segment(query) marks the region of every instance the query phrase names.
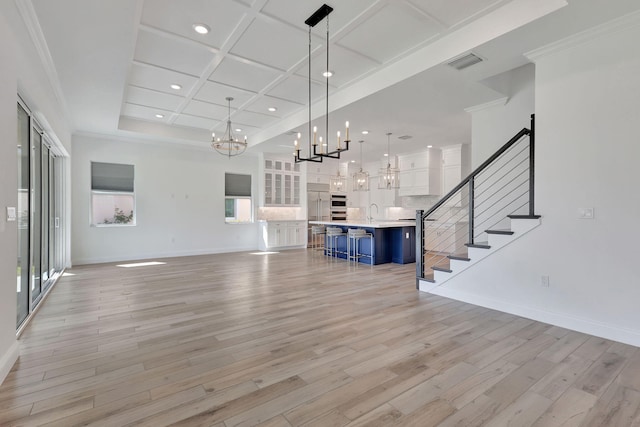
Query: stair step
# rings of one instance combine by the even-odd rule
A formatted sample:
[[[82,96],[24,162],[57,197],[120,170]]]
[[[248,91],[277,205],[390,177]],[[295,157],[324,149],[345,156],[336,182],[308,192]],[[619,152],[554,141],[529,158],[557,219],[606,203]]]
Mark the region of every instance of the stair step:
[[[466,261],[469,262],[470,260],[467,255],[460,254],[462,255],[449,255],[448,258],[452,260]]]
[[[508,218],[513,219],[540,219],[541,217],[541,215],[508,215]]]
[[[444,267],[432,266],[431,269],[437,271],[438,271],[449,273],[453,273],[451,272],[453,271],[448,268]]]
[[[488,234],[505,235],[513,235],[514,233],[513,231],[509,230],[486,230],[484,231]]]
[[[465,243],[465,246],[472,248],[489,249],[492,247],[488,245],[488,242],[478,242],[476,243]]]
[[[435,283],[433,272],[429,272],[424,274],[426,275],[422,278],[420,279],[425,281],[427,282],[434,283]]]

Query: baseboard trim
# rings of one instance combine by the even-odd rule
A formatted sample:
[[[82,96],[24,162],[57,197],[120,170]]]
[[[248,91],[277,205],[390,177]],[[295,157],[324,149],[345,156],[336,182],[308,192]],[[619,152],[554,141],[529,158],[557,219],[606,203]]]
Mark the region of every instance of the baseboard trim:
[[[7,351],[0,359],[0,386],[8,374],[17,360],[19,355],[19,344],[16,339]]]
[[[561,313],[545,311],[537,308],[514,304],[513,302],[491,298],[463,291],[452,289],[445,286],[431,289],[428,292],[436,295],[508,313],[549,324],[596,336],[620,342],[638,347],[640,347],[640,331],[621,328],[615,326],[594,321],[587,319],[570,316]]]

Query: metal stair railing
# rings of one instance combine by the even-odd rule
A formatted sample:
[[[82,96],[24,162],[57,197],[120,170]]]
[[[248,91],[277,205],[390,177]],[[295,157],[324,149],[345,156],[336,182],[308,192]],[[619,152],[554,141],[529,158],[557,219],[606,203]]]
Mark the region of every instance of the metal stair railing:
[[[535,156],[535,115],[531,115],[531,129],[524,128],[520,131],[427,211],[416,210],[416,288],[420,279],[428,278],[424,271],[433,267],[448,270],[450,256],[466,257],[467,245],[482,244],[487,237],[485,230],[503,227],[508,219],[508,215],[517,214],[533,216],[535,212],[534,200]]]

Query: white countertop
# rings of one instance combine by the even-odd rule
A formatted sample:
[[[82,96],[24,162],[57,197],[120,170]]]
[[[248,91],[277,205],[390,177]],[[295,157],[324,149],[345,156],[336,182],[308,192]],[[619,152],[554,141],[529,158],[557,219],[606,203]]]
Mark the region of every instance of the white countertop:
[[[361,221],[309,221],[309,224],[316,225],[344,226],[351,227],[381,228],[413,227],[415,227],[415,221],[376,221],[369,223],[370,222],[359,220]]]

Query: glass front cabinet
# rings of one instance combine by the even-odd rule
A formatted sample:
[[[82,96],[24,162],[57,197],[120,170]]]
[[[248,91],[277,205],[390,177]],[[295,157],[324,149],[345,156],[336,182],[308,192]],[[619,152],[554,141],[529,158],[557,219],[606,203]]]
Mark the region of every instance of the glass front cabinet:
[[[301,180],[300,171],[300,165],[292,161],[288,161],[276,159],[265,159],[264,164],[264,206],[300,206],[300,200]]]

